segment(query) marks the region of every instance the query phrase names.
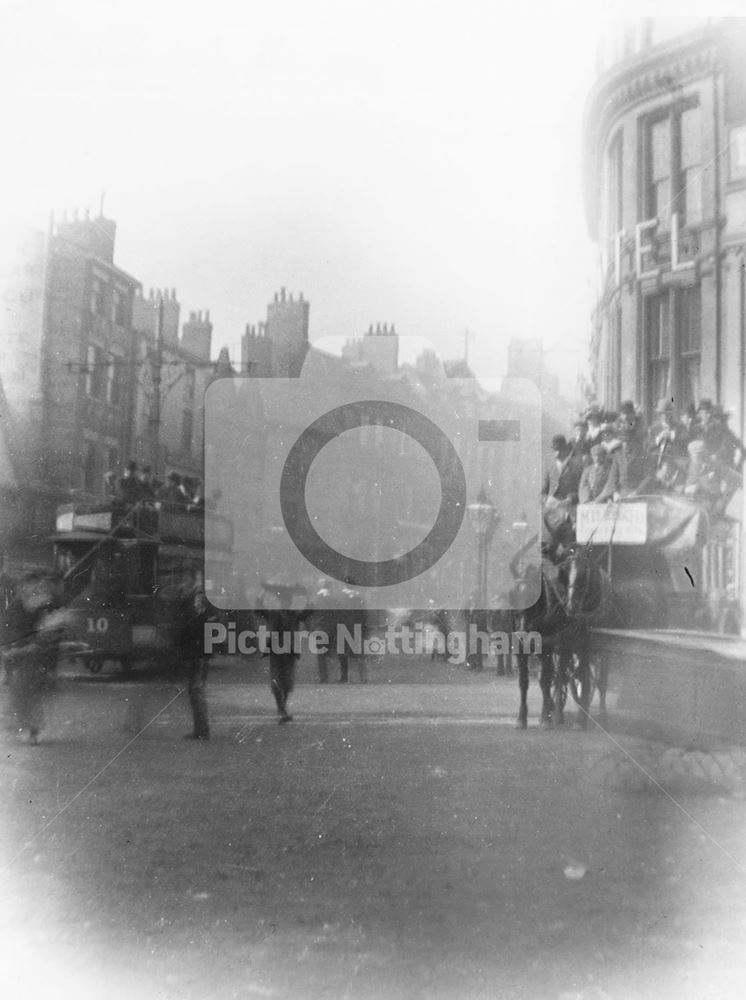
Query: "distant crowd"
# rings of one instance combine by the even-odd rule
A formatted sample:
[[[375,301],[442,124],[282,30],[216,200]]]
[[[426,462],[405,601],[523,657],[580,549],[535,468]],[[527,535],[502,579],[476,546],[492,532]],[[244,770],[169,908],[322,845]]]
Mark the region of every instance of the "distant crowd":
[[[140,470],[136,461],[130,461],[120,478],[114,471],[108,471],[104,477],[104,492],[108,498],[128,506],[141,502],[159,502],[196,511],[212,506],[211,502],[206,503],[202,490],[201,480],[195,477],[182,476],[175,471],[169,472],[164,483],[153,475],[151,467],[145,464]]]
[[[729,502],[742,483],[741,472],[745,456],[744,445],[728,426],[728,414],[718,405],[705,398],[678,414],[671,399],[660,399],[653,422],[648,425],[632,401],[624,401],[615,413],[593,405],[575,421],[569,441],[563,434],[552,438],[553,459],[549,462],[544,479],[543,494],[548,506],[558,503],[568,506],[580,503],[604,503],[626,497],[653,494],[676,494],[702,501],[716,514],[724,514]]]

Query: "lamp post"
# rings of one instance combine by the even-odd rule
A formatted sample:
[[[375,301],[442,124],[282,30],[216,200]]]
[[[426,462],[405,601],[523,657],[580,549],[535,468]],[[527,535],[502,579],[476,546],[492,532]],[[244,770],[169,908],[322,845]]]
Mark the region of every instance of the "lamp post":
[[[486,615],[488,592],[487,554],[499,519],[496,508],[489,499],[482,486],[475,502],[466,506],[467,512],[477,539],[477,585],[472,609],[471,620],[479,629],[486,625]],[[468,655],[469,670],[481,670],[483,665],[483,653],[480,645]]]
[[[520,519],[516,521],[512,524],[512,530],[518,545],[518,559],[516,569],[520,576],[523,576],[524,562],[524,558],[522,552],[527,535],[529,526],[527,520],[525,510],[521,515]]]

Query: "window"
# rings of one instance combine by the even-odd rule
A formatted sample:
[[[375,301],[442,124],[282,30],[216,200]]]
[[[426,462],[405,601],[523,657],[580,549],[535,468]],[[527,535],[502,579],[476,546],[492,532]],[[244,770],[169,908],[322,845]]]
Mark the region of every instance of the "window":
[[[91,313],[96,316],[103,316],[105,313],[105,285],[101,278],[93,276],[91,286],[91,294],[90,305]]]
[[[112,294],[112,320],[116,325],[123,326],[127,326],[127,295],[122,289],[114,288]]]
[[[742,178],[746,178],[746,124],[731,129],[729,146],[730,158],[730,178],[734,180]]]
[[[675,205],[683,225],[702,221],[702,139],[701,116],[699,107],[695,106],[682,111],[679,121],[680,135],[680,169],[678,181],[679,194]]]
[[[98,399],[105,399],[107,394],[107,364],[102,349],[93,345],[89,345],[87,350],[86,363],[86,394],[90,397]]]
[[[645,219],[658,218],[661,231],[669,230],[672,212],[678,212],[680,225],[699,223],[703,215],[702,192],[702,126],[700,109],[696,104],[685,107],[678,105],[670,113],[647,119],[643,142],[643,187],[644,193],[642,209]]]
[[[667,118],[650,123],[647,148],[647,173],[648,177],[647,192],[646,218],[657,217],[662,228],[668,228],[670,217],[671,191],[671,155],[670,122]]]
[[[674,397],[679,412],[700,398],[700,367],[702,314],[700,285],[681,287],[645,299],[645,322],[647,377],[647,402],[650,413],[658,400],[663,397]]]
[[[680,374],[678,396],[681,410],[691,403],[696,403],[700,397],[701,308],[701,291],[699,285],[678,290],[676,303],[678,352],[680,357]]]
[[[106,368],[107,376],[107,399],[110,405],[114,407],[119,407],[122,402],[122,392],[123,358],[112,355]]]
[[[653,412],[658,399],[670,395],[670,366],[671,322],[669,292],[659,295],[651,296],[645,300],[645,318],[648,400],[649,412]]]
[[[608,192],[609,200],[608,204],[609,236],[612,237],[623,228],[623,154],[622,135],[620,131],[613,141],[609,149],[608,160],[608,173],[609,185]]]

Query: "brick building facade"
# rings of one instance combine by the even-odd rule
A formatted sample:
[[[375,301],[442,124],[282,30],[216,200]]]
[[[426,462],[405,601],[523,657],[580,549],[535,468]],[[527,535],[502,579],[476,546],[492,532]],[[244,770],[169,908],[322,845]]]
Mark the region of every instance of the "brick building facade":
[[[648,18],[630,22],[624,30],[605,37],[600,50],[601,74],[588,99],[585,124],[586,164],[586,212],[590,234],[600,247],[601,271],[590,358],[597,399],[612,409],[624,398],[632,398],[651,415],[659,398],[670,397],[679,411],[707,396],[732,411],[734,428],[742,434],[746,417],[744,386],[746,295],[743,276],[746,229],[746,27],[743,19],[705,18],[683,30],[674,20]]]
[[[213,375],[210,358],[212,327],[208,315],[192,314],[179,335],[179,304],[174,291],[159,293],[162,300],[162,341],[159,355],[156,341],[157,297],[144,299],[139,281],[114,264],[116,225],[112,219],[75,216],[62,219],[46,233],[28,228],[13,234],[6,257],[0,263],[0,289],[5,307],[0,318],[0,358],[2,378],[4,464],[12,471],[4,476],[0,547],[17,552],[23,561],[44,561],[57,505],[72,500],[94,500],[102,498],[105,472],[112,469],[119,474],[129,459],[199,476],[202,468],[202,401],[206,380]],[[153,363],[157,354],[161,359],[160,419],[154,423]]]

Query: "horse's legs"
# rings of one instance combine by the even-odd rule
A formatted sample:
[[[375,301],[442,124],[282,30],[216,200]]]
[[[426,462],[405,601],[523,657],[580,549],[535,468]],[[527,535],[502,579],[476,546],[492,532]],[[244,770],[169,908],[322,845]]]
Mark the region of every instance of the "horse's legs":
[[[578,716],[574,725],[578,728],[587,729],[590,706],[590,664],[588,647],[586,641],[582,640],[578,643],[577,649],[578,665],[576,671],[576,680],[580,695]]]
[[[564,710],[567,698],[568,686],[572,671],[572,651],[560,644],[555,651],[555,655],[551,659],[551,671],[547,667],[548,673],[547,683],[548,687],[548,695],[550,700],[552,718],[555,725],[559,726],[564,724]]]
[[[554,661],[551,649],[543,649],[541,655],[540,687],[542,694],[542,700],[541,723],[546,727],[551,726],[553,721],[553,713],[554,705],[551,691],[554,672]]]
[[[524,729],[527,727],[527,697],[529,685],[529,654],[524,652],[518,652],[516,656],[519,678],[520,704],[517,722],[517,727]]]

